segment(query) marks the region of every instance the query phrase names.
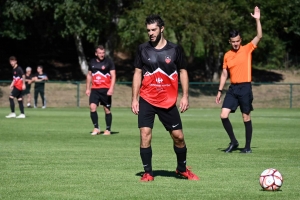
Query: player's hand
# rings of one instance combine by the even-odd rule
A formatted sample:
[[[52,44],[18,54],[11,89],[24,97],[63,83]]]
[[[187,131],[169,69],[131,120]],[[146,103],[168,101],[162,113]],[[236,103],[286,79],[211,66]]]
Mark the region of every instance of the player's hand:
[[[110,88],[107,92],[108,97],[109,96],[112,96],[114,91],[113,88]]]
[[[221,93],[219,91],[218,93],[215,100],[216,104],[220,104],[221,102]]]
[[[180,107],[179,108],[181,113],[185,112],[187,109],[188,111],[189,105],[188,97],[182,97],[181,101],[180,102]]]
[[[10,85],[10,89],[12,90],[13,89],[13,85]]]
[[[252,17],[256,19],[260,19],[260,9],[256,6],[254,9],[254,14],[250,13]]]
[[[138,100],[132,100],[132,106],[131,104],[132,112],[137,115],[139,114],[139,104]]]
[[[26,89],[26,85],[22,85],[22,90],[25,90]]]
[[[90,90],[86,90],[86,95],[89,96],[90,96],[91,91]]]

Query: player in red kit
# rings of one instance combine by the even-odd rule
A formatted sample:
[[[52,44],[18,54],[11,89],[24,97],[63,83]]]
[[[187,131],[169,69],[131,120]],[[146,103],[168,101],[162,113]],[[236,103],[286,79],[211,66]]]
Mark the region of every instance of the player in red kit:
[[[102,45],[96,46],[95,52],[96,58],[92,59],[89,64],[89,67],[86,82],[86,95],[89,96],[90,111],[90,115],[92,122],[94,126],[94,130],[92,131],[91,135],[96,135],[100,134],[100,128],[98,122],[97,106],[102,105],[105,113],[106,129],[103,134],[106,135],[110,135],[111,133],[112,116],[111,111],[111,105],[112,101],[111,98],[113,94],[116,78],[115,66],[112,60],[106,57],[105,56],[105,49]]]
[[[26,89],[25,82],[25,75],[21,67],[18,65],[16,57],[12,56],[9,59],[10,65],[12,66],[13,70],[13,80],[10,86],[11,92],[9,97],[11,112],[10,114],[5,117],[7,118],[25,118],[24,108],[22,96],[22,91]],[[20,115],[16,116],[15,111],[15,107],[14,98],[16,98],[18,102],[20,111]]]
[[[132,88],[132,112],[138,116],[138,126],[140,130],[140,154],[145,172],[140,181],[154,181],[154,175],[152,169],[152,150],[151,146],[152,132],[154,122],[155,114],[157,114],[160,120],[173,139],[174,148],[177,158],[177,164],[176,173],[190,180],[199,180],[199,178],[186,167],[186,162],[187,150],[182,129],[182,124],[179,112],[176,106],[178,91],[178,71],[180,74],[180,80],[182,87],[183,95],[180,104],[180,113],[184,112],[189,108],[188,93],[189,82],[186,67],[186,63],[183,51],[181,47],[165,39],[163,35],[164,27],[164,22],[159,15],[151,15],[146,18],[145,22],[150,41],[139,45],[134,63],[135,69]]]

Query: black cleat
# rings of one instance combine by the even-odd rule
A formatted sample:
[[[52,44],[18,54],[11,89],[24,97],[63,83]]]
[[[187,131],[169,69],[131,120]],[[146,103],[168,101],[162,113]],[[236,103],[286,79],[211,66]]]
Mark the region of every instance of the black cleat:
[[[228,153],[229,153],[236,149],[239,145],[239,143],[237,142],[235,143],[229,143],[229,147],[223,152]]]
[[[242,153],[252,153],[252,152],[251,148],[247,149],[248,148],[245,148],[239,152]]]

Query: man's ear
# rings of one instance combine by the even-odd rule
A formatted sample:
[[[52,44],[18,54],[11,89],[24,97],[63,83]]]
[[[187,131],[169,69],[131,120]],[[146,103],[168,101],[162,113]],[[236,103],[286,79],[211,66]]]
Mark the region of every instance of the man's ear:
[[[164,30],[164,26],[162,26],[161,28],[161,32],[162,34]]]

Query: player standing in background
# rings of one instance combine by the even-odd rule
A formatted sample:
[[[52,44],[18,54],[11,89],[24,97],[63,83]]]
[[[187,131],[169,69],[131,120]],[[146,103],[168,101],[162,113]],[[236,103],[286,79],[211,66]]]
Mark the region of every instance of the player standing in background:
[[[37,68],[37,74],[34,75],[33,79],[35,83],[34,92],[34,108],[37,108],[38,98],[38,94],[40,94],[42,101],[42,108],[45,109],[46,107],[45,89],[45,82],[48,81],[48,77],[43,71],[43,67],[42,65],[38,65]]]
[[[199,180],[199,178],[186,167],[187,150],[182,129],[182,122],[176,104],[178,93],[178,72],[179,70],[183,94],[180,104],[180,108],[181,113],[185,112],[188,108],[189,104],[188,97],[188,91],[189,83],[184,53],[181,47],[165,39],[163,35],[164,27],[164,21],[157,15],[151,15],[146,18],[145,23],[150,41],[140,45],[137,52],[134,64],[135,68],[132,87],[132,112],[138,116],[138,126],[140,130],[140,154],[145,172],[140,181],[154,181],[154,175],[152,169],[152,150],[151,146],[152,132],[154,122],[155,114],[157,114],[160,120],[173,139],[173,147],[177,157],[177,164],[176,173],[190,180]]]
[[[102,135],[110,135],[111,133],[112,116],[111,109],[112,97],[116,80],[116,75],[115,66],[112,60],[105,56],[105,49],[102,45],[98,45],[95,50],[95,54],[96,58],[92,59],[89,64],[88,73],[86,79],[86,95],[89,96],[90,114],[91,119],[94,126],[94,128],[91,135],[96,135],[100,134],[100,127],[98,123],[98,119],[97,108],[99,104],[102,105],[105,113],[106,129]]]
[[[30,93],[31,85],[33,81],[33,77],[31,73],[32,71],[31,67],[28,66],[26,69],[25,80],[26,89],[23,92],[23,100],[27,99],[27,106],[29,109],[31,106],[31,95]],[[27,95],[27,98],[26,97]]]
[[[251,82],[252,77],[251,72],[252,68],[251,64],[252,56],[252,51],[256,48],[258,43],[262,37],[262,27],[260,21],[260,11],[258,7],[254,7],[254,14],[250,14],[256,21],[257,35],[253,39],[253,40],[244,46],[241,45],[242,39],[238,31],[234,30],[230,32],[229,37],[230,37],[229,42],[233,48],[224,55],[223,70],[220,79],[220,83],[218,93],[216,97],[216,102],[218,105],[221,101],[220,98],[226,81],[228,76],[228,70],[230,74],[230,80],[231,84],[228,90],[224,99],[220,116],[222,121],[223,126],[227,133],[230,139],[230,143],[228,148],[224,151],[227,153],[231,152],[239,146],[239,144],[235,137],[232,126],[231,122],[229,120],[229,114],[235,112],[238,106],[240,106],[245,127],[245,131],[246,141],[245,147],[240,153],[251,153],[252,125],[250,113],[253,109],[252,103],[253,99],[252,87]]]
[[[6,118],[25,118],[24,108],[23,103],[22,95],[22,91],[26,89],[25,82],[25,75],[21,67],[19,66],[18,65],[16,57],[12,56],[9,59],[10,65],[12,66],[13,70],[13,80],[10,86],[11,92],[9,98],[11,112],[10,114],[6,116]],[[20,111],[20,115],[19,115],[16,117],[15,110],[14,98],[16,98],[18,102]]]

